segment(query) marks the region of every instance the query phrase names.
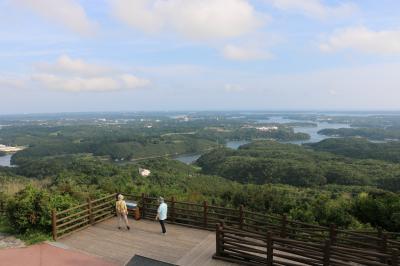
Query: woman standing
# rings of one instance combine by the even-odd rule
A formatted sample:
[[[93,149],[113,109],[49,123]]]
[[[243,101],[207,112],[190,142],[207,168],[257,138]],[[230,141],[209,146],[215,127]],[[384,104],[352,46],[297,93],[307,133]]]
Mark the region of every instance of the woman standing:
[[[127,216],[128,212],[127,208],[126,203],[122,194],[119,194],[118,196],[118,200],[116,203],[116,211],[118,218],[118,229],[121,229],[121,220],[123,219],[128,230],[130,230],[129,223],[128,225],[128,220]]]

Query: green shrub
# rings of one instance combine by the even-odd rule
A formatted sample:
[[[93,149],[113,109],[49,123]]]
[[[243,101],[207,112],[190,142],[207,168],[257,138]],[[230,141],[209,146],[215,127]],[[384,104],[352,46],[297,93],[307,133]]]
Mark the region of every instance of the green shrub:
[[[68,195],[54,194],[50,195],[45,189],[38,189],[28,185],[26,188],[16,194],[13,198],[8,201],[6,212],[7,217],[10,224],[14,229],[16,233],[25,233],[34,231],[47,232],[51,231],[51,209],[61,210],[66,209],[78,203]]]

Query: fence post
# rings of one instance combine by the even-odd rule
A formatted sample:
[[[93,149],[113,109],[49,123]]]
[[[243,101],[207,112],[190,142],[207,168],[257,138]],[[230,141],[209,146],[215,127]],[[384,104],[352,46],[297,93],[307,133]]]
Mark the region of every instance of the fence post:
[[[382,237],[382,233],[383,233],[382,227],[378,227],[377,230],[378,237],[381,238]]]
[[[379,239],[377,241],[377,245],[379,248],[378,252],[379,251],[383,250],[382,249],[382,243],[383,231],[382,227],[378,226],[380,227],[377,227],[377,236]]]
[[[382,239],[381,242],[381,249],[382,253],[386,253],[387,249],[387,234],[383,233],[381,239]]]
[[[399,251],[398,249],[394,249],[392,254],[391,265],[394,266],[398,266],[399,264]]]
[[[208,225],[208,220],[207,216],[208,212],[208,206],[207,201],[204,201],[203,204],[203,224],[206,229]]]
[[[223,221],[220,221],[219,226],[220,224],[220,241],[219,245],[220,249],[220,253],[223,253],[224,251],[224,230],[225,226]]]
[[[281,230],[280,237],[285,238],[286,238],[287,233],[286,229],[287,225],[287,217],[284,213],[284,215],[282,215],[281,222]]]
[[[175,223],[175,199],[174,195],[171,199],[171,222],[174,223]]]
[[[326,240],[325,242],[324,251],[323,266],[329,266],[330,264],[330,252],[331,254],[330,246],[331,244],[329,240]]]
[[[239,212],[239,223],[240,229],[243,229],[244,217],[244,206],[242,205],[240,205]]]
[[[331,244],[335,244],[336,242],[337,235],[336,226],[335,224],[330,224],[330,228],[329,235],[330,242]]]
[[[387,254],[387,234],[383,233],[382,233],[381,237],[380,252],[386,254]],[[382,263],[386,263],[387,262],[385,258],[382,258],[381,261]]]
[[[88,209],[89,219],[90,224],[93,225],[94,223],[92,211],[92,203],[90,199],[91,198],[87,198]]]
[[[273,243],[272,234],[271,232],[267,232],[267,266],[272,266],[273,264]]]
[[[54,241],[57,241],[57,221],[56,210],[54,209],[52,209],[52,236]]]
[[[142,217],[145,218],[145,195],[143,192],[141,195],[142,209]]]
[[[221,241],[220,237],[221,239],[220,232],[221,230],[220,225],[218,222],[216,225],[216,256],[220,256],[221,254],[221,247],[220,245]]]

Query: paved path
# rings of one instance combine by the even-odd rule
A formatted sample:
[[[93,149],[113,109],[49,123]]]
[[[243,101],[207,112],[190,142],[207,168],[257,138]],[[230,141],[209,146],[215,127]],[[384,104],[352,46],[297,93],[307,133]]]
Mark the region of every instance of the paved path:
[[[57,247],[46,243],[20,248],[9,248],[0,250],[0,266],[77,266],[81,265],[88,266],[117,266],[115,264],[93,255],[86,254],[82,252],[75,251]]]

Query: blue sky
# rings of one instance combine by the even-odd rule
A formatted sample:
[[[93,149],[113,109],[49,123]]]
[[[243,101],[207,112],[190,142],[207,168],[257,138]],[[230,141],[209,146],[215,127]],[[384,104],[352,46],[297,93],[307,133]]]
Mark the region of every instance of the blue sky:
[[[42,112],[166,110],[377,110],[399,110],[400,88],[400,2],[396,0],[358,0],[351,1],[327,0],[55,0],[0,0],[0,114]]]

